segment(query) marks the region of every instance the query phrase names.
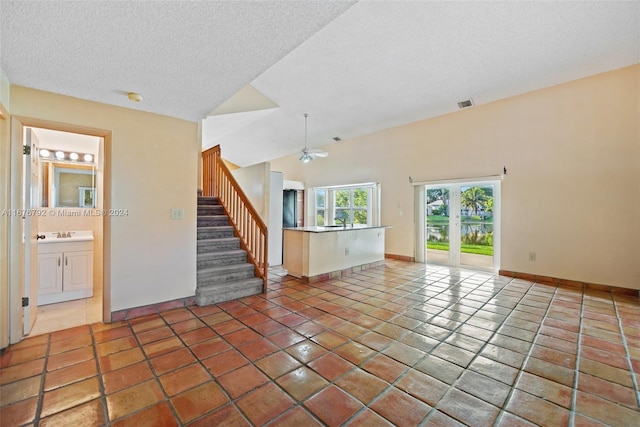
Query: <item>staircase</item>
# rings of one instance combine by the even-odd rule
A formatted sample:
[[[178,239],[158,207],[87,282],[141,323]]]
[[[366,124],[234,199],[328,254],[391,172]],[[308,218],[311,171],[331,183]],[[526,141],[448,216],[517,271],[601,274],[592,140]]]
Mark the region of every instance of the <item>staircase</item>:
[[[234,228],[229,223],[229,219],[216,197],[198,197],[197,236],[197,275],[196,304],[202,306],[236,299],[251,295],[262,293],[263,287],[263,280],[255,276],[254,265],[247,261],[247,252],[241,249],[239,237],[235,237]]]

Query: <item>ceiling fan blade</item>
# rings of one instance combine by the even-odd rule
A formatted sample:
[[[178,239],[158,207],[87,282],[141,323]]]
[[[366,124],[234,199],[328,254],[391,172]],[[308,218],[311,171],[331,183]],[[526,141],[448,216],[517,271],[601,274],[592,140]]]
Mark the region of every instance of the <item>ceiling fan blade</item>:
[[[324,151],[313,151],[313,150],[309,152],[310,155],[314,157],[319,157],[324,158],[328,157],[329,153]]]

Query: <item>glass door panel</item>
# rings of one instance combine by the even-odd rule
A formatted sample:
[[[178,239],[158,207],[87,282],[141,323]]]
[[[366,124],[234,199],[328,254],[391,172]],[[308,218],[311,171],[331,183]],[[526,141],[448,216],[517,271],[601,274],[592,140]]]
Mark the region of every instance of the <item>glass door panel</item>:
[[[426,208],[426,225],[425,229],[426,245],[426,260],[446,263],[450,263],[450,193],[450,188],[446,187],[427,187],[425,196]]]
[[[460,217],[459,223],[460,231],[460,265],[476,267],[494,267],[493,220],[494,185],[478,184],[480,185],[468,185],[460,186],[460,203],[459,207]]]
[[[497,231],[494,227],[494,212],[498,213],[499,182],[484,182],[425,186],[425,234],[426,258],[428,262],[445,263],[454,266],[475,267],[497,269]]]

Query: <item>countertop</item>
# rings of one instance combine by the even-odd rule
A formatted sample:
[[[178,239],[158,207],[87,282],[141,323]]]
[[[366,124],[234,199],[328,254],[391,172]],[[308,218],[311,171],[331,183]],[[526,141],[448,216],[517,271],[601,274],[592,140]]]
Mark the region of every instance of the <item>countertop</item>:
[[[295,231],[315,233],[334,232],[341,231],[348,231],[368,229],[385,228],[390,228],[391,226],[382,225],[380,226],[373,226],[357,224],[352,226],[347,224],[346,228],[342,226],[316,226],[294,227],[286,227],[282,230]]]

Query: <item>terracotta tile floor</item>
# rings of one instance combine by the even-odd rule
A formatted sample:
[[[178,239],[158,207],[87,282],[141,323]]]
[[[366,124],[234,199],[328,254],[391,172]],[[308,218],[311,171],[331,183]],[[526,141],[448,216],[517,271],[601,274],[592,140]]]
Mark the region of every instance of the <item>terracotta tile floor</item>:
[[[0,425],[5,426],[36,425],[44,426],[143,425],[244,426],[248,425],[299,426],[327,425],[372,426],[397,425],[544,426],[640,426],[640,302],[637,298],[591,290],[546,285],[496,276],[488,273],[388,260],[385,266],[335,280],[310,285],[272,272],[267,296],[255,296],[214,306],[182,308],[119,323],[87,325],[29,338],[5,350],[1,357],[0,386]]]

